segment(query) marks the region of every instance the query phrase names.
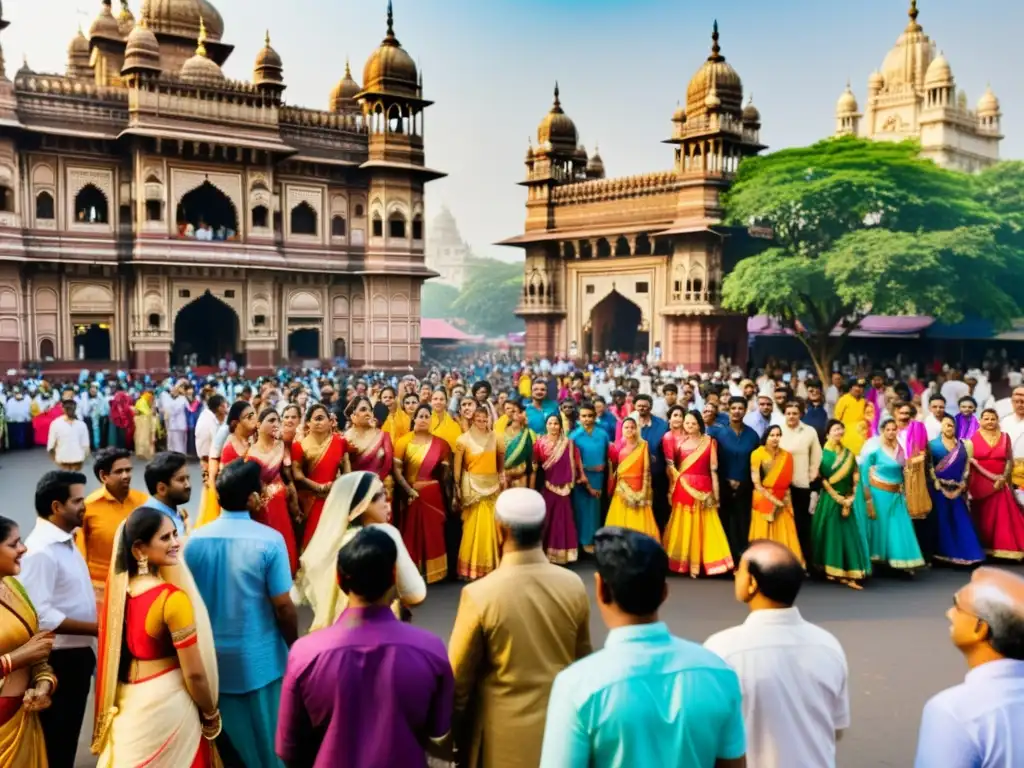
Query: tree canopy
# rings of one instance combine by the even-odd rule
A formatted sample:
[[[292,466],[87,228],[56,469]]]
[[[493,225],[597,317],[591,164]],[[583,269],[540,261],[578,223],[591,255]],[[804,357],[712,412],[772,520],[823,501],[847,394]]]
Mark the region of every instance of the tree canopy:
[[[423,318],[438,319],[447,319],[453,317],[452,306],[459,296],[459,290],[450,285],[434,281],[428,281],[423,284],[421,295],[421,314]]]
[[[469,270],[467,279],[458,297],[451,307],[455,317],[463,319],[474,333],[496,336],[523,330],[524,325],[522,321],[513,314],[521,296],[523,279],[523,263],[507,262],[492,259],[474,260]]]
[[[969,314],[991,320],[996,327],[1006,327],[1020,311],[1014,277],[1024,265],[1024,210],[1017,203],[1024,200],[1024,167],[1013,169],[998,166],[977,176],[943,169],[921,156],[916,142],[879,142],[842,137],[743,161],[725,201],[727,225],[771,227],[775,236],[764,250],[741,260],[723,283],[723,305],[731,310],[772,316],[804,342],[820,375],[824,375],[849,334],[858,328],[866,314],[922,314],[952,323]]]

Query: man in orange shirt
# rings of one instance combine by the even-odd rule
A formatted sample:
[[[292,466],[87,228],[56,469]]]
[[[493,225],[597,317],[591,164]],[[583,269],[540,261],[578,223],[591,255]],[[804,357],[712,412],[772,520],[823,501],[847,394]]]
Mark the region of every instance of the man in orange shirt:
[[[104,588],[108,573],[116,533],[120,524],[133,511],[144,503],[148,497],[145,492],[131,488],[132,468],[131,454],[125,449],[111,447],[100,451],[95,455],[94,474],[103,485],[86,498],[86,508],[82,525],[78,530],[76,537],[77,546],[86,560],[98,602],[102,605]]]

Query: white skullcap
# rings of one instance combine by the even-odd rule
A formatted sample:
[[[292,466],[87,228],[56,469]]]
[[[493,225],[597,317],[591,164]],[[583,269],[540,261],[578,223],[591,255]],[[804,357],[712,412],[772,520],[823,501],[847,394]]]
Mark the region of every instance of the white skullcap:
[[[508,525],[540,525],[546,518],[546,508],[543,496],[535,490],[524,488],[512,488],[500,493],[496,503],[496,516],[499,522]]]

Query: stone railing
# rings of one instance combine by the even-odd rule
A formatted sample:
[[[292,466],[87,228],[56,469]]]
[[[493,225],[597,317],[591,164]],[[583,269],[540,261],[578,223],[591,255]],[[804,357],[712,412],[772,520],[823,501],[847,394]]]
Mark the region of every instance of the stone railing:
[[[680,179],[674,171],[663,171],[628,177],[594,180],[555,186],[552,191],[552,201],[556,203],[575,203],[596,202],[637,197],[675,191],[680,187]]]
[[[360,113],[338,113],[308,108],[289,106],[283,106],[280,110],[280,123],[284,126],[293,126],[297,128],[306,128],[353,133],[368,133],[367,127]]]
[[[276,128],[278,121],[278,107],[248,84],[225,83],[223,88],[208,89],[204,86],[202,97],[198,97],[196,91],[186,83],[170,81],[157,83],[140,88],[128,89],[128,106],[130,112],[157,115],[161,117],[175,117],[219,123],[235,123]]]

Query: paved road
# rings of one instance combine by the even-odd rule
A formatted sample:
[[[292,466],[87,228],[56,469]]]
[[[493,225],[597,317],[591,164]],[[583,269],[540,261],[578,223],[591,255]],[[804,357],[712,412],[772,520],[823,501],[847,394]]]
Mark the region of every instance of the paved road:
[[[840,744],[839,766],[854,768],[880,767],[904,768],[912,763],[921,707],[930,695],[961,680],[964,672],[961,656],[949,644],[945,613],[954,591],[968,578],[962,572],[938,571],[921,575],[913,582],[877,580],[861,593],[833,585],[809,584],[798,603],[805,616],[834,633],[844,646],[849,659],[853,725]],[[745,610],[733,601],[731,581],[695,581],[674,578],[663,616],[675,634],[697,641],[743,620]],[[33,524],[32,495],[36,479],[50,467],[45,453],[0,454],[0,486],[4,490],[0,513],[19,521],[26,536]],[[444,584],[432,587],[427,603],[416,612],[415,623],[448,638],[458,603],[459,584]],[[88,752],[91,715],[83,730],[79,755],[79,767],[95,765]],[[606,633],[596,612],[591,620],[595,644],[602,644]],[[584,565],[577,569],[593,594],[592,567]],[[142,488],[141,467],[136,471],[135,484]],[[90,475],[90,490],[97,485]],[[198,482],[198,466],[192,482]]]

